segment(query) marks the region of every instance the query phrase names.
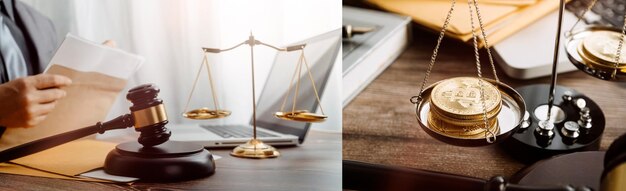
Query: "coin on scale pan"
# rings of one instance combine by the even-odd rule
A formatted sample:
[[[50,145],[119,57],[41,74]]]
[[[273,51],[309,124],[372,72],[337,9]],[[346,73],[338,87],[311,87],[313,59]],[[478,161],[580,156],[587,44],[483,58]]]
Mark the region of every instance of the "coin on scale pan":
[[[607,65],[612,66],[615,62],[616,55],[619,42],[622,37],[622,33],[611,31],[595,31],[584,39],[582,43],[583,47],[582,49],[587,56],[599,63]],[[620,57],[619,64],[621,66],[626,65],[626,48],[623,48],[620,53]]]
[[[481,93],[478,78],[468,77],[458,77],[445,80],[436,86],[435,86],[432,92],[431,98],[434,109],[442,111],[441,114],[449,116],[453,118],[482,118],[483,112]],[[500,106],[502,101],[499,90],[489,82],[482,80],[482,86],[484,93],[484,109],[489,113]]]

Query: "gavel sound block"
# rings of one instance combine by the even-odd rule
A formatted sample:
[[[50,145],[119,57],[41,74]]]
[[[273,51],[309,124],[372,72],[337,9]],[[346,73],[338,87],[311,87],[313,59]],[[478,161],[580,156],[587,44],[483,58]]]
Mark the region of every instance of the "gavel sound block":
[[[105,160],[104,169],[108,174],[135,177],[145,180],[152,180],[161,181],[190,179],[208,176],[214,173],[215,169],[214,161],[212,156],[203,146],[184,142],[168,141],[171,133],[165,126],[168,122],[162,101],[156,97],[160,90],[153,85],[147,84],[130,89],[126,98],[134,104],[130,108],[135,130],[141,132],[137,142],[128,142],[117,145],[115,149],[110,152]]]
[[[133,126],[140,134],[137,142],[129,142],[120,144],[107,155],[103,169],[109,174],[139,178],[148,181],[172,181],[193,179],[212,175],[215,171],[215,164],[212,155],[200,145],[182,142],[168,141],[171,133],[165,126],[168,122],[166,113],[161,99],[156,98],[160,90],[153,84],[145,84],[129,90],[126,98],[134,104],[130,108],[132,114],[126,114],[104,123],[99,122],[95,125],[60,134],[26,143],[0,152],[0,162],[5,162],[48,149],[92,134],[99,133],[114,129],[122,129]]]

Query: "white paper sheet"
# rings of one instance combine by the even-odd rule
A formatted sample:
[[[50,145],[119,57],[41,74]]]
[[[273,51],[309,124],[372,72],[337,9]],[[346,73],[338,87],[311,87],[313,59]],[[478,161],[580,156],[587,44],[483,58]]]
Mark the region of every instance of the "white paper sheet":
[[[139,69],[144,61],[143,57],[126,52],[125,51],[107,46],[78,37],[71,34],[68,34],[50,62],[48,68],[54,64],[56,64],[84,72],[96,72],[122,79],[127,79]]]

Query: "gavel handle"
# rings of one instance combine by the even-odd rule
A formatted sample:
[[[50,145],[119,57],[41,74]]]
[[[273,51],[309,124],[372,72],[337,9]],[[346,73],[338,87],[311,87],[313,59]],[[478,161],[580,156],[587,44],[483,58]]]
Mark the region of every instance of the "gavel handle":
[[[56,135],[44,138],[13,147],[0,152],[0,162],[6,162],[32,154],[84,137],[90,135],[97,133],[101,134],[108,130],[117,129],[122,129],[132,127],[134,122],[132,117],[130,114],[126,114],[104,123],[99,122],[95,125],[79,129]]]

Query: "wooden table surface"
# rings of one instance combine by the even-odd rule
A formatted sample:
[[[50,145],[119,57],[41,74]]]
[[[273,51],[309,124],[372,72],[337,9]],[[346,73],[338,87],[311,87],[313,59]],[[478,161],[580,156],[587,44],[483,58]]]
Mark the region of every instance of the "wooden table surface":
[[[374,163],[403,166],[477,177],[486,179],[496,175],[511,176],[525,165],[506,154],[502,147],[495,145],[471,148],[448,145],[434,139],[420,128],[414,114],[414,107],[409,101],[410,97],[418,94],[420,84],[425,74],[435,44],[436,35],[415,29],[413,42],[398,59],[375,80],[343,110],[343,158]],[[601,150],[606,150],[615,138],[626,132],[626,100],[626,84],[599,80],[578,71],[558,75],[557,84],[575,89],[593,99],[603,110],[607,121],[601,144]],[[475,60],[472,47],[455,41],[444,40],[428,84],[451,77],[462,76],[476,76]],[[515,88],[525,85],[550,82],[550,77],[528,80],[516,80],[506,76],[496,63],[497,72],[501,80]],[[484,76],[491,77],[486,51],[481,51],[481,60]],[[548,42],[544,45],[553,47],[553,42]]]
[[[166,183],[146,183],[138,182],[132,185],[121,185],[106,183],[101,183],[74,181],[6,174],[0,174],[0,190],[45,190],[49,191],[60,190],[87,190],[91,191],[126,190],[291,190],[339,190],[341,186],[341,135],[337,133],[328,133],[311,131],[303,145],[296,147],[286,147],[278,148],[281,153],[280,157],[272,159],[246,159],[229,156],[230,149],[210,150],[213,154],[224,157],[216,161],[216,174],[206,178],[182,182]]]

